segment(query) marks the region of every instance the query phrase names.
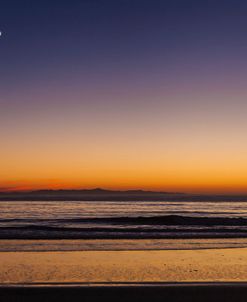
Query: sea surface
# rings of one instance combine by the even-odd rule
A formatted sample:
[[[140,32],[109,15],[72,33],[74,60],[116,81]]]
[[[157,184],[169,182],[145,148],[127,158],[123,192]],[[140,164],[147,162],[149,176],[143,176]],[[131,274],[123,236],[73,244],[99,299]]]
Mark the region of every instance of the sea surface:
[[[0,201],[0,239],[153,239],[186,238],[247,238],[247,202],[235,201],[220,202],[162,201],[89,201]]]

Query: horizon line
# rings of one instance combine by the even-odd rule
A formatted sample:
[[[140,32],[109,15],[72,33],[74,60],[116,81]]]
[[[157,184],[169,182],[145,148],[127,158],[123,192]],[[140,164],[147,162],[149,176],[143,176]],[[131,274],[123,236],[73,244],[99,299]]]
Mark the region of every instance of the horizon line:
[[[103,187],[83,188],[52,188],[46,187],[48,188],[36,189],[26,189],[4,188],[0,188],[0,194],[10,194],[33,193],[49,191],[52,192],[61,192],[70,191],[72,192],[87,191],[91,192],[96,191],[108,192],[117,193],[123,193],[127,192],[131,193],[135,192],[150,193],[171,194],[175,195],[176,194],[180,195],[209,196],[247,196],[247,192],[225,193],[219,193],[207,192],[209,193],[203,192],[187,192],[159,190],[145,189],[141,188],[133,189],[108,189]]]

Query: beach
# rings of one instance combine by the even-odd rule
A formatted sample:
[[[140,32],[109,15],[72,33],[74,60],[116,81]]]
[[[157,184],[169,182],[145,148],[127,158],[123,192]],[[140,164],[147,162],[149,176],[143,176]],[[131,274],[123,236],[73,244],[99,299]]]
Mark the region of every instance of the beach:
[[[245,246],[246,242],[242,239],[228,239],[220,245],[220,241],[216,239],[198,239],[189,241],[185,240],[166,240],[157,242],[144,240],[115,240],[71,241],[56,241],[0,240],[0,301],[82,301],[101,301],[105,299],[109,301],[201,301],[245,301],[247,293],[247,247],[230,248],[229,245]],[[159,247],[163,244],[164,250],[155,249],[156,243]],[[67,250],[69,245],[81,250]],[[140,250],[139,247],[149,246],[150,249]],[[97,246],[102,248],[97,250]]]
[[[0,252],[0,284],[53,284],[118,283],[143,283],[168,282],[172,283],[181,282],[243,282],[247,281],[247,248],[218,248],[204,249],[147,250],[100,250],[96,251],[92,250],[68,251],[26,251]]]
[[[82,301],[101,301],[105,299],[109,301],[210,301],[244,301],[247,294],[247,240],[246,236],[247,204],[243,201],[231,203],[224,201],[219,203],[211,202],[173,202],[167,201],[155,202],[100,202],[72,201],[68,202],[38,201],[3,202],[1,203],[0,224],[0,301]]]

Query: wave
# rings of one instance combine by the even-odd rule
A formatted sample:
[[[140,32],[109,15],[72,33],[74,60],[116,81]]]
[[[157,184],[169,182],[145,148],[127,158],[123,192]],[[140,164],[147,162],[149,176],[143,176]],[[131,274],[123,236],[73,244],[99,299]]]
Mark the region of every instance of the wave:
[[[162,230],[158,229],[128,229],[130,228],[122,229],[116,228],[112,229],[100,228],[89,228],[85,229],[75,228],[66,228],[38,226],[28,226],[30,227],[14,228],[0,228],[0,239],[150,239],[179,238],[247,238],[247,234],[246,230],[236,229],[226,229],[222,228],[216,230],[212,228],[210,229],[201,229],[197,228],[192,230],[187,228],[182,230],[172,229],[166,229]]]
[[[174,225],[174,226],[178,225],[191,226],[195,225],[200,226],[247,226],[247,218],[239,217],[200,217],[177,215],[166,215],[162,216],[149,216],[127,217],[108,217],[86,218],[81,218],[49,219],[0,219],[0,223],[8,223],[12,222],[19,223],[38,223],[38,222],[47,224],[54,223],[86,223],[109,224],[136,225],[165,225],[169,226]]]
[[[81,217],[56,219],[48,219],[14,218],[0,219],[0,239],[109,239],[115,239],[119,238],[123,239],[134,238],[132,239],[172,238],[247,238],[247,218],[239,217],[197,217],[178,215],[164,215],[162,216],[148,216],[126,217],[107,217],[85,218]]]
[[[4,231],[4,232],[9,231],[21,231],[19,232],[28,231],[34,231],[69,232],[107,232],[111,233],[116,232],[128,232],[132,233],[139,232],[158,232],[162,233],[167,232],[208,232],[247,232],[247,228],[239,228],[235,226],[228,227],[222,226],[218,227],[212,226],[213,227],[188,226],[184,226],[181,228],[174,226],[174,228],[160,228],[157,226],[148,227],[148,225],[144,226],[140,225],[140,226],[134,228],[128,227],[123,228],[121,227],[82,227],[84,228],[76,227],[56,226],[36,225],[26,225],[28,226],[12,227],[0,227],[0,233]]]

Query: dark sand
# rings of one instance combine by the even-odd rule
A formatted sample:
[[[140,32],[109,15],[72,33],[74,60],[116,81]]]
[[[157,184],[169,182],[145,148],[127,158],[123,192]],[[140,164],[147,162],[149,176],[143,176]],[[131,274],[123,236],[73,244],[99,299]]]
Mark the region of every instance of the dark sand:
[[[70,302],[75,301],[96,301],[119,302],[140,301],[163,302],[167,301],[176,302],[214,302],[245,302],[247,299],[247,285],[239,283],[210,283],[206,284],[196,283],[191,283],[189,284],[155,284],[117,285],[84,285],[63,286],[35,287],[29,287],[25,286],[19,287],[0,287],[0,301],[14,302],[15,301],[23,301],[27,302],[32,301],[38,302],[49,301],[66,301]]]

